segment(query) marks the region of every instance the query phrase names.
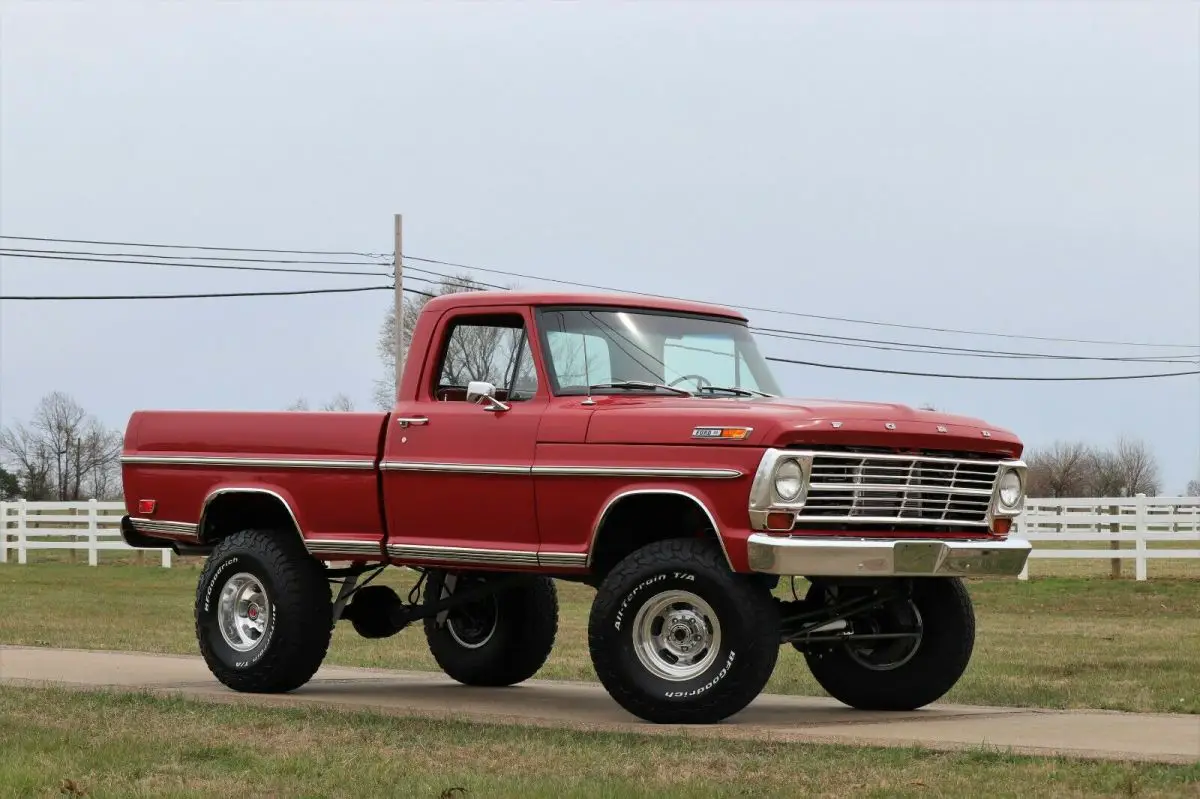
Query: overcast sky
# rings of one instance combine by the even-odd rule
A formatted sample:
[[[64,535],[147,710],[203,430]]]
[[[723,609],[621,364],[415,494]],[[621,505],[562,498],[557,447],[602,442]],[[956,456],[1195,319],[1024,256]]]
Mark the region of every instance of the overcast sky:
[[[875,321],[1056,337],[1200,346],[1200,10],[1195,3],[783,3],[498,4],[336,3],[5,3],[0,6],[0,234],[266,248],[391,251],[392,213],[405,214],[406,254],[641,291]],[[130,302],[0,302],[0,423],[26,419],[45,392],[64,390],[107,423],[120,426],[135,408],[282,408],[303,395],[315,403],[343,391],[367,408],[380,367],[374,343],[389,293],[310,297]],[[1200,473],[1200,378],[1110,383],[981,382],[861,373],[775,364],[787,394],[934,404],[1012,428],[1032,447],[1067,438],[1107,444],[1123,433],[1147,439],[1160,457],[1168,493]],[[5,260],[0,261],[1,294],[204,292],[377,284],[375,279]],[[941,357],[762,339],[767,354],[835,364],[964,374],[1085,375],[1186,370],[1179,365]],[[851,336],[1009,350],[1098,355],[1190,354],[1187,350],[1085,345],[932,333],[753,312],[756,325]],[[477,272],[481,279],[552,288]]]

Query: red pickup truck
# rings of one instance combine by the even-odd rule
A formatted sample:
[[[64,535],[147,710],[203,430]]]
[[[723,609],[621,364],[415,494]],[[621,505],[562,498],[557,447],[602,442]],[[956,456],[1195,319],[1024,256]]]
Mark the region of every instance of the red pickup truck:
[[[431,299],[419,316],[391,412],[135,412],[128,422],[121,461],[127,510],[121,529],[128,544],[207,556],[194,603],[199,649],[217,679],[238,691],[281,692],[306,684],[323,661],[339,618],[366,637],[387,637],[419,620],[437,664],[453,679],[469,685],[511,685],[530,678],[544,665],[558,634],[557,580],[583,582],[596,590],[587,626],[595,673],[617,703],[651,722],[713,723],[740,711],[762,691],[785,643],[802,653],[818,683],[832,696],[857,709],[913,709],[938,699],[962,676],[974,648],[974,615],[963,576],[1017,576],[1031,547],[1008,533],[1025,500],[1022,444],[1013,434],[980,421],[883,403],[785,400],[742,315],[727,309],[680,301],[609,295],[470,292]],[[407,597],[369,580],[390,565],[419,574]],[[791,592],[776,590],[781,577],[791,578]]]

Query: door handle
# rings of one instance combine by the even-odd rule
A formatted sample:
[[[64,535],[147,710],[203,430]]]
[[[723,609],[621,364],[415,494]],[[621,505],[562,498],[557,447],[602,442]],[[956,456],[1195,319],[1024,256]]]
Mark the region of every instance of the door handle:
[[[423,416],[419,417],[397,417],[396,421],[402,429],[411,426],[419,426],[428,424],[428,418]]]

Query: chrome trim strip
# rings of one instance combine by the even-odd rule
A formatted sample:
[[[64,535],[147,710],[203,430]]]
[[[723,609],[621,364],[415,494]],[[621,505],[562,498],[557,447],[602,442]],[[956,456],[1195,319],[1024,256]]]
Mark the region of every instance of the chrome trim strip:
[[[550,567],[577,568],[585,568],[588,564],[589,553],[547,552],[539,552],[538,557],[539,565]]]
[[[387,551],[389,556],[402,560],[425,560],[482,565],[506,565],[535,566],[539,565],[538,552],[527,550],[504,550],[447,546],[401,544],[388,544]]]
[[[754,532],[747,541],[749,567],[757,572],[791,576],[873,577],[1016,576],[1022,571],[1032,549],[1030,542],[1017,538],[980,541],[806,538],[798,536],[775,536]]]
[[[150,534],[180,535],[194,538],[198,530],[198,524],[186,522],[151,519],[130,516],[130,524],[139,532]]]
[[[838,516],[797,514],[793,517],[796,523],[817,524],[823,523],[840,524],[861,524],[868,525],[875,524],[898,525],[927,525],[953,527],[970,527],[989,528],[988,520],[935,519],[914,517],[878,516]]]
[[[305,539],[305,545],[309,552],[314,554],[369,555],[379,559],[384,557],[381,544],[378,540],[373,541],[338,539]]]
[[[171,455],[156,456],[146,455],[121,455],[121,463],[135,465],[166,465],[199,466],[322,469],[356,469],[369,470],[375,467],[375,460],[342,460],[244,457],[234,456],[193,456]]]
[[[743,472],[736,469],[713,468],[635,467],[574,466],[565,465],[561,466],[534,466],[532,471],[535,476],[595,476],[628,477],[658,477],[696,479],[734,479],[743,476]]]
[[[380,467],[386,471],[404,471],[479,474],[509,474],[543,476],[651,477],[695,479],[731,479],[741,477],[744,473],[735,469],[703,468],[647,467],[565,465],[561,466],[523,466],[517,465],[390,461],[383,461]]]
[[[383,461],[380,466],[383,471],[408,471],[477,474],[520,474],[527,475],[531,472],[529,466],[494,464],[466,464],[426,462]]]
[[[200,515],[200,521],[197,527],[197,536],[201,539],[205,526],[205,521],[209,506],[214,499],[225,494],[262,494],[272,497],[282,504],[289,516],[294,527],[302,542],[305,540],[303,531],[291,506],[280,494],[272,490],[258,487],[240,487],[233,486],[216,489],[208,494],[203,503]]]
[[[726,560],[732,570],[733,565],[726,547],[721,529],[717,523],[715,517],[706,504],[693,494],[686,491],[674,489],[633,489],[621,493],[613,497],[604,507],[593,528],[589,542],[585,565],[591,567],[596,540],[601,529],[611,510],[622,500],[637,495],[671,495],[684,497],[694,502],[706,516],[716,536]]]

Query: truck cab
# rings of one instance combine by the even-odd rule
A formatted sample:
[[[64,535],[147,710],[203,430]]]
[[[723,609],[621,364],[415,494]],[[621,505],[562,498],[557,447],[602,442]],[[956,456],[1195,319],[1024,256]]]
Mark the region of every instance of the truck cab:
[[[616,702],[650,721],[712,722],[739,711],[763,688],[783,643],[802,650],[822,687],[849,705],[877,709],[918,707],[941,697],[963,673],[971,654],[975,623],[963,576],[1015,576],[1023,569],[1030,545],[1008,535],[1023,502],[1025,469],[1017,436],[980,420],[883,403],[785,399],[743,316],[729,309],[681,301],[615,295],[470,292],[432,298],[422,309],[405,358],[395,406],[387,413],[136,412],[127,427],[123,463],[128,511],[122,530],[134,546],[167,546],[208,556],[197,607],[197,639],[216,677],[238,690],[291,690],[309,679],[326,652],[331,626],[341,618],[369,637],[389,636],[420,620],[438,664],[458,681],[475,685],[511,684],[530,678],[544,663],[557,633],[556,580],[580,581],[596,588],[588,638],[596,672]],[[391,588],[358,584],[359,577],[390,566],[415,570],[425,591],[418,602],[404,602]],[[307,656],[280,667],[268,654],[287,638]],[[808,592],[785,601],[774,594],[781,578],[804,578]],[[254,565],[234,581],[231,562]],[[293,582],[270,570],[289,562]]]

